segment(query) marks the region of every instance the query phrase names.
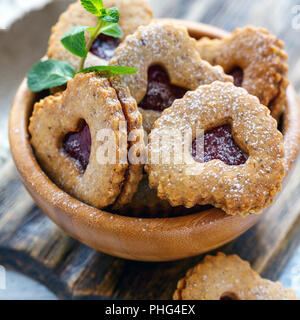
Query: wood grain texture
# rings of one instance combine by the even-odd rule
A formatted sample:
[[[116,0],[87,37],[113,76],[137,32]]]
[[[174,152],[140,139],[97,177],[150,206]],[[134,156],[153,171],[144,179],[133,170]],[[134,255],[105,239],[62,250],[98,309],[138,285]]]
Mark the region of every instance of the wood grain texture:
[[[202,260],[203,256],[173,262],[159,263],[134,262],[112,257],[96,251],[70,238],[48,219],[35,205],[21,183],[9,155],[3,156],[3,165],[0,171],[0,263],[14,268],[43,282],[61,298],[161,299],[170,299],[175,288],[177,280],[183,276],[188,269]],[[300,31],[292,28],[292,7],[298,3],[293,0],[267,0],[263,1],[255,0],[164,0],[166,1],[154,0],[153,4],[156,16],[164,16],[187,19],[212,24],[230,31],[248,23],[266,27],[285,41],[291,67],[289,76],[300,95],[300,44],[299,40]],[[300,195],[300,162],[298,158],[288,184],[276,206],[277,210],[274,215],[265,217],[254,227],[238,239],[220,249],[228,253],[236,253],[249,261],[257,271],[274,280],[278,278],[282,270],[300,242],[299,234],[300,228]],[[3,114],[0,121],[7,121],[7,113]]]

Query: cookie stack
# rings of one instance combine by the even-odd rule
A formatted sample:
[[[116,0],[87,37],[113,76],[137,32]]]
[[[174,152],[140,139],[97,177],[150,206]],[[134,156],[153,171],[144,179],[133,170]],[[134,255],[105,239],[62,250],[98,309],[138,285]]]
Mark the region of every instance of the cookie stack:
[[[127,14],[128,1],[122,0],[105,3],[119,7],[121,25],[125,36],[120,40],[103,35],[94,42],[86,61],[88,66],[108,64],[135,67],[138,73],[105,80],[96,74],[80,74],[70,81],[67,88],[55,88],[55,96],[49,96],[35,105],[29,128],[32,146],[41,165],[54,182],[66,191],[80,200],[98,208],[108,208],[123,214],[139,216],[171,216],[189,213],[194,208],[201,211],[201,206],[210,205],[223,209],[226,213],[245,215],[259,212],[271,203],[281,184],[284,174],[284,151],[281,133],[277,129],[277,121],[284,110],[286,102],[285,92],[288,83],[286,79],[287,64],[282,42],[262,28],[247,27],[235,30],[228,38],[217,40],[203,38],[198,41],[190,37],[185,27],[166,21],[151,21],[152,13],[145,1],[137,0],[130,6],[140,13],[132,18]],[[48,58],[67,61],[77,69],[79,65],[79,59],[64,48],[59,39],[74,25],[95,25],[95,16],[84,10],[79,1],[69,7],[53,28],[47,54]],[[176,148],[170,139],[162,139],[166,130],[179,136],[191,130],[190,145],[185,144],[187,159],[178,163],[172,160],[166,165],[162,160],[162,152],[174,153]],[[111,129],[116,137],[116,162],[104,164],[96,158],[103,141],[97,141],[98,130]],[[134,163],[126,156],[133,148],[139,155],[139,163]],[[198,137],[202,138],[202,159],[196,151]],[[133,132],[137,138],[127,139]],[[156,155],[160,159],[158,163],[153,160]],[[148,160],[144,157],[147,146]],[[121,130],[121,122],[126,122]]]

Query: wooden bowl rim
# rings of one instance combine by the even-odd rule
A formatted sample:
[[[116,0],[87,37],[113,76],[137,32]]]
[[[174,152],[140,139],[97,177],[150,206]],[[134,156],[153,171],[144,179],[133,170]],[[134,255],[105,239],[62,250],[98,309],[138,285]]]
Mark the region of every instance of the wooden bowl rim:
[[[225,215],[223,211],[215,208],[197,213],[179,217],[161,218],[137,218],[118,215],[94,208],[74,198],[56,186],[47,176],[40,167],[34,155],[29,141],[28,126],[28,120],[32,111],[32,107],[35,96],[27,87],[26,77],[18,89],[11,109],[9,125],[9,137],[12,155],[24,184],[30,193],[38,194],[45,202],[47,206],[56,208],[71,219],[73,226],[64,225],[45,210],[46,214],[57,224],[72,236],[94,248],[99,249],[91,239],[86,240],[84,236],[77,234],[76,225],[81,225],[88,229],[99,230],[106,234],[114,233],[115,237],[121,237],[120,234],[128,234],[134,238],[137,233],[141,241],[163,241],[171,235],[175,240],[180,241],[181,237],[190,233],[201,232],[201,228],[212,228],[217,225],[228,224],[241,224],[241,230],[228,238],[228,242],[248,229],[260,219],[259,215],[250,215],[245,218],[238,216]],[[300,131],[298,127],[300,120],[299,104],[293,87],[289,86],[287,91],[288,101],[288,107],[284,117],[285,146],[287,151],[286,156],[286,169],[288,172],[296,158],[300,145]],[[228,35],[228,32],[218,28],[198,23],[172,19],[166,19],[187,26],[191,35],[200,37],[204,35],[219,38]],[[124,254],[101,248],[101,250],[107,253],[131,259],[156,261],[175,260],[171,257],[164,259],[158,255],[157,259],[152,257],[146,258],[136,257],[124,249]],[[187,229],[188,224],[200,215],[203,220],[202,227],[196,226],[191,230]],[[180,254],[174,259],[186,257],[191,255]],[[55,199],[52,195],[58,195]]]

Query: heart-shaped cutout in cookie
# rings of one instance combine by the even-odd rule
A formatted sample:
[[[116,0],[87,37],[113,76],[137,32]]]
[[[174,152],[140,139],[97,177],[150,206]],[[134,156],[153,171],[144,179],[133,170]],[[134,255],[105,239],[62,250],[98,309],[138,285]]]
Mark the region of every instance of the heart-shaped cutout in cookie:
[[[247,156],[244,151],[242,151],[233,138],[232,133],[231,126],[227,124],[227,125],[220,126],[207,131],[204,134],[204,141],[202,139],[195,139],[192,144],[192,155],[194,159],[198,162],[208,162],[215,159],[218,159],[229,165],[240,165],[246,162]],[[197,151],[201,151],[202,145],[203,141],[204,143],[204,153],[202,157],[202,152],[198,152]]]
[[[79,163],[80,169],[84,172],[89,162],[90,155],[91,149],[91,136],[90,132],[89,127],[85,121],[85,120],[81,119],[78,125],[78,128],[76,132],[71,132],[66,135],[63,141],[63,148],[65,152]]]
[[[233,77],[234,81],[234,85],[238,87],[241,87],[243,82],[244,73],[242,68],[238,67],[234,67],[228,74],[229,74]]]
[[[187,90],[187,89],[171,84],[169,76],[166,70],[162,66],[158,65],[151,65],[148,70],[148,83],[146,95],[143,99],[138,106],[146,110],[153,110],[162,112],[165,109],[171,106],[175,99],[179,99],[183,97]]]

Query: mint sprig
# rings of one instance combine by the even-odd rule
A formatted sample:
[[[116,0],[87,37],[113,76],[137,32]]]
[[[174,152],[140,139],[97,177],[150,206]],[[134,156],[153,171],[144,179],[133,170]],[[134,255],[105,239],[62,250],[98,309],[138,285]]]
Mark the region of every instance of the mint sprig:
[[[119,20],[119,13],[117,8],[113,7],[107,10],[102,7],[100,9],[100,2],[95,0],[81,0],[82,4],[87,2],[94,2],[98,4],[99,8],[99,14],[100,15],[96,14],[98,18],[97,20],[97,24],[95,28],[90,29],[91,34],[89,39],[86,45],[87,52],[89,52],[94,42],[99,35],[104,30],[106,30],[106,35],[109,31],[111,36],[118,38],[122,37],[123,35],[120,28],[117,24]],[[86,57],[82,57],[80,64],[79,71],[83,70]]]
[[[77,73],[81,73],[96,72],[102,77],[107,78],[123,74],[133,74],[137,72],[137,69],[133,68],[126,67],[120,66],[97,66],[86,68],[76,73],[75,69],[71,65],[66,62],[52,59],[37,63],[33,67],[27,74],[27,83],[30,90],[34,92],[38,92],[55,87],[60,86],[66,83],[70,80],[74,78]]]
[[[74,69],[71,65],[66,62],[57,60],[45,60],[47,61],[39,62],[34,65],[27,75],[27,80],[28,86],[32,92],[39,92],[43,90],[63,85],[70,80],[73,79],[76,73]]]
[[[62,37],[61,41],[64,47],[73,54],[81,58],[80,65],[78,73],[85,72],[97,72],[103,77],[110,77],[122,74],[132,74],[138,71],[134,68],[130,68],[122,66],[97,66],[84,69],[85,61],[93,43],[98,36],[102,33],[106,35],[118,38],[123,37],[123,33],[118,23],[120,14],[117,8],[113,7],[108,9],[104,8],[103,1],[101,0],[81,0],[82,6],[89,12],[98,17],[96,27],[78,26],[73,27],[71,30]],[[27,80],[28,86],[33,92],[37,92],[65,84],[76,75],[76,70],[67,62],[53,59],[51,60],[41,61],[34,65],[27,75]],[[85,34],[87,29],[90,33],[89,41],[86,39]]]
[[[99,16],[102,14],[101,11],[103,9],[104,9],[103,1],[101,0],[81,0],[81,3],[82,5],[86,10],[94,15]]]

